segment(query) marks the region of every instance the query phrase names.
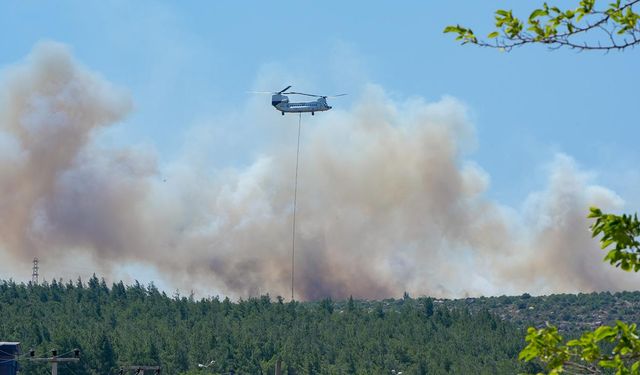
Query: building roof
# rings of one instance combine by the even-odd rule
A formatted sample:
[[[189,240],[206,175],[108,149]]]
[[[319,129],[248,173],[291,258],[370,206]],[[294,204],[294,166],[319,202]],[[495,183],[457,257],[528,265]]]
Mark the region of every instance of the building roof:
[[[0,346],[15,346],[20,345],[20,342],[4,342],[0,341]]]

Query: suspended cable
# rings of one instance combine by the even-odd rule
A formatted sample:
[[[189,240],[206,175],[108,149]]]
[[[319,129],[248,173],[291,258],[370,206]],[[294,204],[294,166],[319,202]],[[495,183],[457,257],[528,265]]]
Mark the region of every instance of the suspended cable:
[[[298,135],[297,146],[296,162],[295,179],[294,189],[293,210],[292,238],[291,268],[291,301],[295,300],[294,299],[294,279],[295,257],[295,244],[296,222],[296,215],[297,195],[298,173],[299,161],[300,147],[301,119],[302,113],[299,113]]]

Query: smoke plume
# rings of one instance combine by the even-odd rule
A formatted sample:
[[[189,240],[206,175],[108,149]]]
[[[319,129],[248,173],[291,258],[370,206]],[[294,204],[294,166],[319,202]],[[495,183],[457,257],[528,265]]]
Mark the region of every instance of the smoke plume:
[[[549,164],[547,186],[531,194],[520,207],[508,207],[486,197],[490,176],[468,157],[475,146],[474,128],[464,105],[450,96],[433,103],[416,100],[393,102],[380,87],[370,86],[349,110],[332,110],[303,123],[301,167],[299,176],[295,286],[297,299],[332,297],[380,298],[401,295],[404,290],[414,295],[455,296],[490,294],[568,292],[635,288],[637,278],[601,263],[603,253],[587,231],[586,209],[593,204],[608,209],[621,208],[622,200],[614,192],[599,186],[567,156],[559,153]],[[248,166],[213,170],[180,158],[160,172],[154,151],[143,147],[105,147],[99,143],[100,129],[122,121],[132,109],[130,96],[75,61],[66,47],[51,42],[38,45],[25,61],[5,70],[0,87],[0,245],[5,277],[15,277],[20,267],[36,256],[57,265],[59,276],[73,277],[65,265],[75,262],[98,266],[106,275],[118,275],[121,268],[135,264],[152,268],[172,287],[243,297],[260,293],[288,296],[291,271],[291,231],[295,144],[272,144]],[[270,112],[255,121],[293,123]]]

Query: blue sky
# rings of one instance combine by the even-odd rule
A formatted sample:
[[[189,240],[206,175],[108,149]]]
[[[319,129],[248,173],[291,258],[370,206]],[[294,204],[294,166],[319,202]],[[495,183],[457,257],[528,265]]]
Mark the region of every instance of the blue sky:
[[[251,96],[248,90],[277,90],[289,85],[300,91],[328,94],[347,92],[349,96],[330,102],[335,108],[351,108],[369,84],[379,85],[393,101],[420,98],[430,103],[451,95],[467,105],[476,129],[477,145],[469,157],[490,175],[489,199],[518,208],[530,192],[541,189],[547,177],[546,167],[559,152],[573,157],[582,169],[592,172],[596,183],[609,187],[627,201],[627,209],[640,209],[638,129],[640,75],[637,70],[639,50],[604,54],[566,50],[552,51],[536,46],[505,52],[460,45],[441,31],[446,25],[459,23],[474,28],[478,34],[488,34],[494,9],[517,6],[515,10],[528,10],[538,2],[475,1],[455,2],[353,2],[335,1],[227,2],[110,1],[96,2],[62,1],[8,1],[0,3],[0,68],[20,62],[39,41],[52,40],[69,45],[76,59],[112,82],[130,91],[135,110],[104,137],[105,141],[130,145],[143,144],[156,150],[162,164],[169,164],[180,157],[203,125],[213,133],[208,158],[212,169],[252,164],[274,136],[265,127],[242,123],[242,113],[254,107],[247,105],[261,99],[268,109],[270,98]],[[280,117],[279,112],[267,110],[268,116]],[[571,6],[574,2],[564,1],[559,5]]]
[[[324,93],[349,92],[352,96],[334,104],[347,106],[367,82],[377,83],[397,98],[419,96],[431,101],[448,94],[466,102],[474,115],[479,143],[473,158],[492,175],[491,194],[511,203],[520,200],[536,183],[536,168],[558,150],[573,156],[582,166],[598,171],[606,183],[624,196],[631,176],[610,175],[609,171],[626,172],[640,156],[638,149],[638,50],[621,53],[578,53],[570,50],[552,51],[539,47],[517,49],[510,53],[459,45],[441,31],[445,25],[459,23],[470,26],[481,33],[489,27],[494,9],[517,4],[501,1],[370,3],[333,1],[313,2],[179,2],[153,1],[62,2],[12,1],[0,3],[0,32],[3,36],[0,64],[5,65],[21,60],[37,41],[49,39],[69,44],[80,61],[132,92],[136,108],[119,134],[127,142],[153,144],[169,161],[180,149],[186,129],[205,118],[216,117],[222,113],[240,110],[247,100],[247,89],[271,90],[279,87],[255,87],[258,75],[268,68],[305,78],[305,82],[281,82],[280,87],[293,84],[296,89]],[[245,155],[225,155],[229,162],[245,160]],[[532,5],[519,5],[522,10]]]

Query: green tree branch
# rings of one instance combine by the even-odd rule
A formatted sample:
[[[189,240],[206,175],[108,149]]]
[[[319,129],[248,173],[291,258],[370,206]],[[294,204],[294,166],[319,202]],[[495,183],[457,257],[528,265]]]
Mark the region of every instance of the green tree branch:
[[[640,14],[633,10],[640,0],[617,0],[602,8],[596,7],[596,0],[581,0],[576,8],[562,10],[556,6],[550,6],[545,2],[541,8],[535,9],[530,13],[526,20],[513,15],[513,11],[500,9],[495,12],[495,29],[487,35],[486,39],[481,39],[477,37],[471,28],[458,25],[445,27],[444,32],[456,34],[456,40],[460,40],[464,44],[470,43],[483,47],[496,48],[507,51],[517,47],[529,44],[543,44],[555,49],[565,47],[578,50],[598,50],[602,51],[623,50],[640,44]]]

